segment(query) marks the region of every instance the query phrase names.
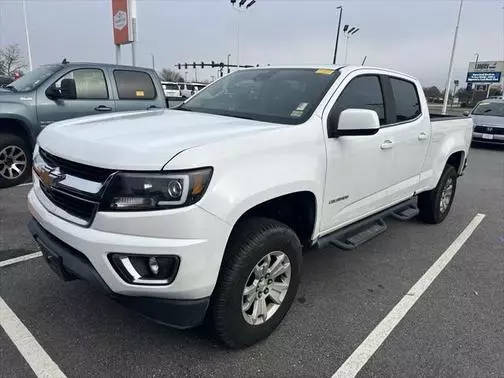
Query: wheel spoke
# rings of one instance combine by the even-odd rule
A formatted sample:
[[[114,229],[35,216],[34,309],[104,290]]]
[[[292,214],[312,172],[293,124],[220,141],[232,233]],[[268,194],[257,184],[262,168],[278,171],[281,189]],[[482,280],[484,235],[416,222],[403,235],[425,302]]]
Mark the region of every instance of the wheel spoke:
[[[289,284],[288,283],[280,282],[273,282],[270,287],[271,287],[271,290],[280,293],[287,291]]]
[[[242,304],[242,310],[244,311],[248,311],[252,305],[253,304],[257,301],[256,295],[256,291],[254,290],[253,292],[249,294],[249,295],[246,299],[245,303]]]
[[[278,291],[276,291],[272,289],[268,294],[271,299],[275,304],[279,305],[282,303],[281,296],[282,293]]]
[[[288,262],[284,262],[284,263],[277,265],[277,266],[274,271],[273,269],[270,274],[273,279],[274,279],[278,277],[286,272],[290,269],[290,263]]]
[[[285,258],[285,255],[281,254],[283,255],[277,256],[277,257],[273,265],[269,267],[268,272],[270,274],[272,274],[283,262]]]
[[[264,297],[260,298],[258,298],[254,303],[254,309],[253,307],[252,317],[256,323],[258,322],[260,317],[262,318],[262,322],[266,321],[267,311],[267,305]]]

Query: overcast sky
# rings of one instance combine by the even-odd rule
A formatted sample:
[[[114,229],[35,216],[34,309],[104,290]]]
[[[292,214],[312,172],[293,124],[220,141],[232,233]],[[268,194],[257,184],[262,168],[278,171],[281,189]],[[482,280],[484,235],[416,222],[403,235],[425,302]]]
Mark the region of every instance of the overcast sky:
[[[240,21],[240,64],[331,64],[336,33],[338,4],[344,6],[343,23],[358,26],[361,30],[349,40],[348,64],[360,64],[367,54],[367,65],[387,67],[415,75],[427,86],[434,84],[444,88],[458,10],[459,0],[376,0],[371,1],[348,0],[344,1],[282,0],[259,0],[246,12],[240,13],[233,10],[228,0],[137,0],[138,32],[137,65],[151,66],[151,53],[155,54],[156,68],[173,67],[177,62],[225,61],[229,52],[232,62],[236,63],[237,39],[235,34]],[[27,0],[28,21],[34,66],[59,61],[65,57],[72,61],[116,62],[113,41],[111,0]],[[455,61],[455,79],[465,82],[468,62],[474,59],[474,53],[478,51],[481,60],[502,60],[504,55],[504,2],[496,0],[465,0]],[[21,0],[0,0],[0,46],[17,42],[26,53],[26,47]],[[131,63],[130,46],[123,46],[122,63]],[[345,38],[341,38],[338,63],[344,62]],[[216,70],[206,69],[199,73],[199,79],[216,75]],[[188,80],[194,79],[194,72],[190,68]]]

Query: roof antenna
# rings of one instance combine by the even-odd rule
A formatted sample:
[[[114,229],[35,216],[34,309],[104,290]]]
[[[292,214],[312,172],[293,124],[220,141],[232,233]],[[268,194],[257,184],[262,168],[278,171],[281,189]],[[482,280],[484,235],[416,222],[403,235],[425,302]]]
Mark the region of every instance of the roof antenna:
[[[61,63],[62,64],[68,64],[69,63],[65,57]]]
[[[365,63],[367,59],[367,56],[365,56],[363,60],[361,65],[364,66]]]

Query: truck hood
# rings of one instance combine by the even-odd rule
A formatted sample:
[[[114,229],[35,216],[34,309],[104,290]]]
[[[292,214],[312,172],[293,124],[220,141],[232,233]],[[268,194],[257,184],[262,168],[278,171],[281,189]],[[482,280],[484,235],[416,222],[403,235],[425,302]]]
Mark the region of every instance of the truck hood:
[[[55,123],[44,129],[38,137],[39,146],[50,153],[68,160],[97,167],[122,170],[159,170],[179,152],[216,141],[249,133],[255,133],[273,129],[282,126],[257,121],[200,113],[172,110],[152,110],[150,111],[132,112],[86,117]]]
[[[475,126],[484,126],[497,127],[504,128],[504,117],[493,116],[477,115],[472,115],[471,117]]]

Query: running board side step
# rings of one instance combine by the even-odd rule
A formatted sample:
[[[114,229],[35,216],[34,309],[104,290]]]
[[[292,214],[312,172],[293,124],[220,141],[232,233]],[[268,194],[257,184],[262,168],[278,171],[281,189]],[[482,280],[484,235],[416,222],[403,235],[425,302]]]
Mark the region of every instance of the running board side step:
[[[387,226],[384,219],[390,216],[402,221],[408,220],[418,215],[419,211],[417,207],[417,197],[412,198],[355,223],[335,231],[328,235],[321,237],[316,244],[318,248],[333,246],[346,250],[352,250],[387,230]]]

